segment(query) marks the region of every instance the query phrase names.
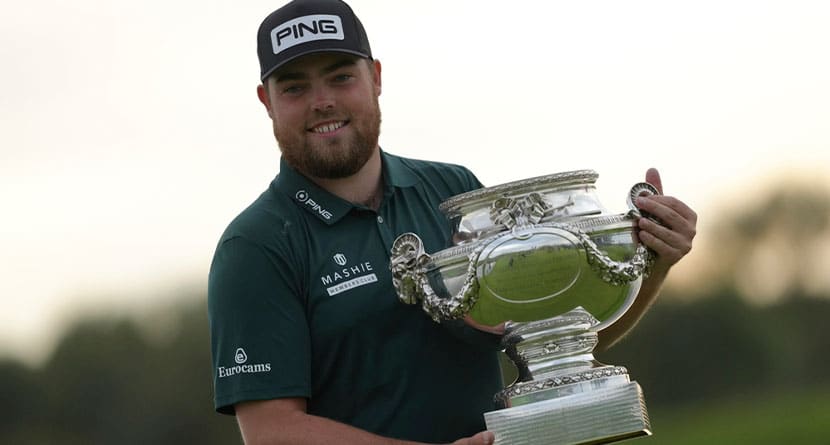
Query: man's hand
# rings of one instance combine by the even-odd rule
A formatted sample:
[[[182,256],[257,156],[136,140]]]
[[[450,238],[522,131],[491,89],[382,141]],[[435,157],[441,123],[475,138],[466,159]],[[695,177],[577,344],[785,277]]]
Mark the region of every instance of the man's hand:
[[[686,255],[692,249],[692,242],[696,234],[697,214],[683,202],[671,196],[664,196],[659,172],[652,168],[646,172],[646,181],[655,186],[661,194],[636,198],[636,206],[651,215],[661,222],[660,224],[647,218],[640,218],[638,222],[638,238],[648,247],[656,253],[656,258],[650,275],[643,281],[638,295],[633,304],[618,321],[599,332],[599,343],[594,351],[603,351],[615,343],[634,327],[655,300],[671,267]]]
[[[647,218],[640,218],[639,223],[639,238],[645,245],[653,250],[657,255],[653,271],[658,274],[664,274],[690,251],[692,247],[692,242],[696,234],[697,214],[683,202],[672,196],[664,196],[659,172],[652,167],[646,174],[646,181],[652,184],[660,191],[661,195],[657,195],[637,198],[636,205],[662,222],[662,225]]]
[[[481,331],[486,332],[497,335],[505,335],[505,322],[503,322],[493,326],[489,326],[478,322],[473,319],[469,314],[464,316],[464,322],[468,325]]]
[[[471,437],[457,440],[451,445],[492,445],[495,440],[494,433],[487,431],[483,431]]]

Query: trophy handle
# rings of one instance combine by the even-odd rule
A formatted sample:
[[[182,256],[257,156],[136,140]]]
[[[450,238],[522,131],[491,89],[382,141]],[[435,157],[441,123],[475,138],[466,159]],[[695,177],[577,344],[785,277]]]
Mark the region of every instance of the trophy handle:
[[[422,309],[436,322],[446,320],[462,318],[476,302],[478,293],[478,281],[474,272],[480,248],[471,254],[465,281],[460,292],[456,295],[439,296],[431,285],[428,275],[432,257],[424,251],[422,239],[413,233],[403,233],[392,244],[390,266],[393,279],[393,285],[403,303],[412,305],[422,301]]]
[[[390,267],[393,278],[393,285],[397,292],[400,300],[404,303],[410,305],[418,303],[423,297],[422,287],[425,282],[424,270],[423,266],[431,261],[431,257],[424,250],[422,241],[415,233],[405,233],[396,238],[392,245]]]
[[[638,242],[633,256],[630,260],[621,262],[612,259],[598,247],[584,232],[576,235],[582,240],[588,254],[588,260],[593,270],[598,273],[603,280],[612,285],[622,285],[635,280],[640,277],[648,276],[654,260],[654,254],[646,246]],[[641,217],[646,217],[660,224],[656,218],[637,207],[635,202],[637,197],[659,195],[659,190],[651,184],[646,182],[634,184],[629,192],[627,202],[630,209],[628,216],[635,221]]]

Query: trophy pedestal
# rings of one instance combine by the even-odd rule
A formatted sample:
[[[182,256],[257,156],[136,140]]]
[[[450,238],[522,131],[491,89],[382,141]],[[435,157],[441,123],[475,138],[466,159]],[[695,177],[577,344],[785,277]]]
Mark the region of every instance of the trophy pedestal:
[[[536,402],[525,405],[484,413],[487,429],[495,434],[497,445],[550,445],[603,444],[651,434],[650,425],[641,389],[637,382],[629,382],[624,384]]]
[[[649,421],[641,386],[629,379],[628,372],[624,367],[604,365],[594,360],[592,352],[598,338],[592,328],[598,321],[580,307],[566,314],[549,319],[511,325],[503,339],[504,350],[518,368],[519,380],[496,395],[496,400],[501,409],[483,414],[489,431],[494,432],[497,444],[512,445],[572,445],[608,443],[651,434]]]

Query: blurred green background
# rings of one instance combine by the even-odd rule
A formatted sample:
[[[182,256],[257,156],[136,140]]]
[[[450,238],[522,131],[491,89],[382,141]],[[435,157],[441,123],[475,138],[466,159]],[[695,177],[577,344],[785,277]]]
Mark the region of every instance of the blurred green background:
[[[692,255],[705,266],[681,284],[670,285],[633,333],[597,359],[607,363],[626,366],[644,389],[655,435],[637,440],[644,444],[807,444],[830,443],[830,336],[825,332],[830,319],[830,293],[822,280],[821,249],[830,232],[830,194],[811,186],[782,182],[754,204],[704,216],[710,219]],[[0,363],[0,444],[224,444],[241,443],[234,419],[213,413],[208,333],[204,295],[198,291],[188,291],[169,300],[177,302],[140,315],[102,314],[76,322],[64,335],[45,363],[29,365],[8,358]]]

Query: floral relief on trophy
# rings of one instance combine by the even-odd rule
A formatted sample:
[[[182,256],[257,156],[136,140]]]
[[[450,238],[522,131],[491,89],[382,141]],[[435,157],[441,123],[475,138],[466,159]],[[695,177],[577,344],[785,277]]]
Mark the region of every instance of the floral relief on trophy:
[[[540,193],[532,193],[518,198],[506,197],[495,200],[491,206],[490,211],[490,219],[497,225],[502,225],[508,229],[511,229],[541,223],[543,219],[567,215],[567,208],[576,205],[573,196],[569,196],[567,200],[564,204],[555,207],[548,203]]]

